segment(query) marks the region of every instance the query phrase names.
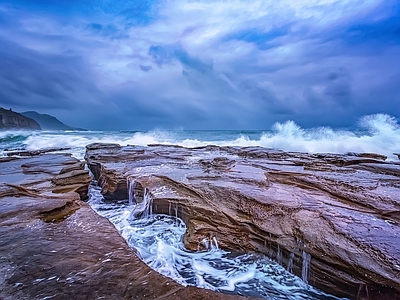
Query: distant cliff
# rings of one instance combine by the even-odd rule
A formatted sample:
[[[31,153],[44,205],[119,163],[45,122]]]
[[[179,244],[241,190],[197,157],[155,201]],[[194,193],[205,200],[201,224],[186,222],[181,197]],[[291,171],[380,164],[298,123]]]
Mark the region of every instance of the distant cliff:
[[[30,118],[36,121],[40,126],[43,130],[84,130],[86,129],[76,128],[72,127],[65,124],[60,121],[55,117],[47,114],[41,114],[35,111],[27,111],[22,113],[21,114],[26,117]]]
[[[42,129],[38,122],[28,117],[24,116],[19,113],[13,111],[0,108],[0,129],[25,129],[38,130]]]

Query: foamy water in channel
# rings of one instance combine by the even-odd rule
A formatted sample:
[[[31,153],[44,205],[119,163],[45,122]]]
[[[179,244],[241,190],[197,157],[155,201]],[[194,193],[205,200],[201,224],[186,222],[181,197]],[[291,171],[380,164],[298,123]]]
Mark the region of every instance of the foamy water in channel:
[[[205,252],[190,252],[184,249],[181,239],[186,229],[185,224],[179,219],[162,215],[151,215],[144,219],[131,218],[134,207],[129,205],[128,200],[117,204],[105,204],[97,187],[90,188],[90,203],[97,212],[112,222],[132,247],[136,248],[145,262],[152,268],[184,285],[193,285],[205,288],[227,292],[266,297],[270,299],[338,299],[311,287],[299,278],[291,274],[276,263],[263,256],[225,252],[218,248],[218,240],[204,241],[208,246],[209,250]],[[121,145],[134,145],[145,146],[151,144],[168,144],[192,147],[211,145],[226,146],[258,146],[287,151],[318,153],[371,152],[388,156],[388,160],[398,161],[398,157],[392,153],[400,153],[400,126],[396,119],[386,114],[364,116],[354,130],[343,130],[321,127],[304,129],[292,121],[276,124],[269,130],[259,131],[240,130],[222,131],[164,130],[111,132],[105,131],[0,131],[0,156],[4,156],[11,151],[20,150],[36,150],[52,147],[70,148],[62,152],[72,153],[75,158],[84,159],[85,146],[91,143],[117,143]],[[303,273],[307,273],[307,262],[303,269]],[[303,261],[310,259],[305,253]]]
[[[133,212],[135,205],[130,205],[128,200],[115,203],[104,203],[99,187],[91,185],[89,195],[89,203],[98,213],[111,221],[126,240],[130,246],[136,249],[144,262],[153,269],[185,286],[194,286],[223,292],[243,295],[263,297],[271,299],[340,299],[315,289],[296,276],[287,271],[277,263],[260,254],[244,254],[229,252],[219,249],[217,239],[203,241],[208,251],[191,252],[185,249],[182,241],[182,237],[186,229],[184,222],[180,218],[164,215],[145,214],[145,217],[136,218]]]

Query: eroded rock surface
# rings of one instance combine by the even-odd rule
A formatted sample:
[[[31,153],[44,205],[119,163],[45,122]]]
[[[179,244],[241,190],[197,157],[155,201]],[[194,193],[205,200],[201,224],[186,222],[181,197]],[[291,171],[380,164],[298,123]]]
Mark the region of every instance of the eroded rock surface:
[[[7,110],[1,107],[0,108],[0,130],[5,129],[23,129],[40,130],[41,128],[39,124],[34,120],[19,113],[12,111],[11,109]]]
[[[60,154],[45,154],[25,158],[5,157],[0,160],[0,299],[190,299],[244,299],[237,296],[231,296],[195,288],[185,288],[153,271],[140,260],[109,221],[99,216],[81,199],[85,199],[91,178],[83,163],[68,155]]]
[[[147,147],[131,146],[122,147],[114,144],[93,144],[87,146],[86,159],[89,167],[101,186],[104,197],[110,201],[117,199],[127,199],[129,192],[138,204],[146,193],[151,197],[153,212],[180,216],[188,227],[184,240],[186,247],[193,250],[200,249],[204,238],[216,238],[221,248],[261,252],[273,258],[295,274],[304,277],[304,265],[310,262],[309,273],[305,280],[324,291],[351,298],[395,299],[400,297],[400,164],[386,161],[384,156],[369,153],[363,154],[349,153],[345,155],[293,153],[255,147],[245,148],[212,146],[190,149],[175,146],[155,145]]]

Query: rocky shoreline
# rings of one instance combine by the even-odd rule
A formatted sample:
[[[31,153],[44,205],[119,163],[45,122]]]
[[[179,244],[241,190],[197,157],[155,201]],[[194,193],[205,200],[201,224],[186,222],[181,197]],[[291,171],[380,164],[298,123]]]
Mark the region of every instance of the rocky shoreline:
[[[12,111],[12,109],[7,110],[1,107],[0,108],[0,130],[11,130],[9,129],[19,130],[23,129],[28,130],[41,130],[39,123],[34,120],[19,113]]]
[[[84,163],[66,154],[57,154],[32,152],[30,157],[26,151],[23,157],[0,157],[0,299],[8,300],[23,299],[208,299],[247,299],[244,297],[222,294],[193,287],[184,287],[152,270],[142,262],[108,220],[96,214],[86,202],[88,188],[92,179],[88,170],[84,170]]]
[[[190,149],[177,146],[154,145],[145,147],[93,144],[87,146],[86,160],[90,169],[102,188],[103,195],[110,201],[127,198],[130,192],[136,201],[141,202],[145,193],[151,196],[152,211],[156,213],[176,214],[185,221],[188,228],[184,238],[185,247],[195,250],[201,247],[201,240],[216,238],[220,247],[233,250],[261,252],[274,259],[298,276],[304,277],[304,261],[311,265],[305,281],[316,287],[333,294],[350,298],[365,297],[372,299],[395,299],[400,289],[400,167],[398,163],[385,162],[386,157],[375,154],[362,154],[350,153],[346,155],[293,153],[255,147],[245,148],[212,146]]]
[[[400,297],[400,163],[386,161],[382,155],[349,153],[345,155],[293,153],[255,147],[242,148],[210,146],[190,149],[177,146],[151,145],[147,147],[129,146],[124,147],[114,144],[92,144],[87,146],[86,163],[101,187],[105,199],[109,201],[128,198],[130,193],[139,204],[148,194],[153,212],[177,215],[184,220],[188,228],[184,238],[185,247],[194,250],[200,249],[202,240],[216,238],[221,248],[264,253],[312,285],[327,292],[352,299],[395,299]],[[86,202],[89,185],[92,179],[84,163],[66,154],[53,154],[52,150],[27,153],[16,153],[0,159],[0,270],[3,275],[0,279],[0,299],[63,299],[72,297],[78,299],[110,298],[115,299],[245,299],[239,296],[223,294],[191,287],[184,287],[150,269],[136,255],[109,221],[97,215]],[[309,263],[309,270],[304,277],[304,262]]]

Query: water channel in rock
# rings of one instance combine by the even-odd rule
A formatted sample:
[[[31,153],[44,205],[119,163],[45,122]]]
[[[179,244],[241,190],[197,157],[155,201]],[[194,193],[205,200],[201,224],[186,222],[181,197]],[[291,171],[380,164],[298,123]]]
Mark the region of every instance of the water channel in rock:
[[[182,237],[186,229],[184,222],[180,219],[173,216],[151,214],[151,206],[147,203],[133,204],[129,200],[110,203],[104,202],[98,186],[92,185],[89,191],[89,203],[97,213],[109,219],[115,226],[131,247],[136,249],[138,254],[145,263],[158,272],[172,279],[185,286],[195,286],[227,293],[261,297],[272,299],[340,299],[316,289],[309,285],[300,278],[290,273],[276,262],[261,254],[248,254],[231,252],[219,249],[217,239],[204,239],[201,243],[209,250],[193,252],[186,250],[182,242]],[[303,274],[307,279],[307,264],[310,258],[304,254],[303,261]]]

